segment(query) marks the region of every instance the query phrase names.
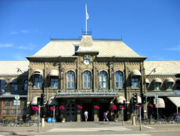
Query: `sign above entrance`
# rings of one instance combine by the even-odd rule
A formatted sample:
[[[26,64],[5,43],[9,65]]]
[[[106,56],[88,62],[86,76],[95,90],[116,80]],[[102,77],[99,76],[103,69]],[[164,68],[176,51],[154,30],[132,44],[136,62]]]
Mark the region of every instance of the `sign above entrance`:
[[[118,92],[120,91],[117,90],[57,90],[57,95],[56,97],[60,96],[61,97],[88,97],[86,96],[91,97],[116,97],[118,96]]]

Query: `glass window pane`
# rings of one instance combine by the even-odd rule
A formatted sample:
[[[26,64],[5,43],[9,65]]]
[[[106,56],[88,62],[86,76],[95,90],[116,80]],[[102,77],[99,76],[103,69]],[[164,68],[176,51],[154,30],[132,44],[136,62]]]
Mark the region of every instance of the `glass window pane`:
[[[28,80],[24,80],[24,90],[28,90]]]
[[[73,71],[69,71],[68,73],[67,71],[67,88],[74,88],[74,83],[75,85],[74,81],[75,83],[75,75]]]
[[[116,82],[115,80],[116,83],[116,88],[122,88],[123,86],[123,76],[122,72],[118,71],[117,73],[116,71],[115,78]]]
[[[100,88],[107,88],[107,73],[105,71],[101,71],[99,77],[100,81],[99,79]]]
[[[83,88],[90,88],[91,80],[91,73],[89,71],[85,71],[83,74]]]
[[[131,82],[131,87],[134,88],[139,88],[139,78],[135,77],[132,77]]]
[[[37,76],[36,78],[35,76],[35,80],[34,87],[37,88],[42,88],[42,77],[41,76]]]

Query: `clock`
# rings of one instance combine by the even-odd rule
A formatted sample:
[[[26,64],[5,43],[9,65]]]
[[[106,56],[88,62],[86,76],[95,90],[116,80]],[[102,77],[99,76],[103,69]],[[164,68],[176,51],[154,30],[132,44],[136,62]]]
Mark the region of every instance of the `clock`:
[[[90,60],[88,59],[84,59],[84,64],[86,65],[90,64]]]

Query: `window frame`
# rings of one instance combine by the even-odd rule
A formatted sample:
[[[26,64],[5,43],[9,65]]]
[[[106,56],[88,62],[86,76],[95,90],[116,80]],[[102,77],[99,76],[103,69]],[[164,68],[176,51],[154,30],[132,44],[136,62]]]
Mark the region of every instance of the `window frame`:
[[[59,79],[57,78],[52,77],[50,78],[50,87],[51,89],[58,89],[58,82],[59,82]],[[54,83],[52,84],[52,83]],[[52,85],[53,85],[53,86]]]
[[[91,72],[87,70],[83,72],[83,89],[90,89],[92,85],[91,80],[92,80]],[[85,82],[85,78],[87,79]],[[86,84],[86,87],[85,87],[85,84]],[[85,77],[85,76],[87,76]]]
[[[108,87],[108,73],[107,72],[103,70],[104,71],[100,71],[99,74],[99,85],[100,89],[107,89]],[[105,84],[105,88],[104,86]],[[104,74],[103,75],[103,73],[104,73]],[[104,79],[105,79],[105,80],[104,81]]]
[[[75,72],[71,70],[67,72],[66,75],[66,88],[69,89],[74,89],[75,87]],[[69,87],[69,85],[70,85],[70,86]]]
[[[28,79],[25,79],[24,82],[23,86],[23,90],[26,91],[28,90]]]
[[[136,76],[132,76],[134,77],[131,77],[131,88],[134,89],[139,89],[140,87],[140,77]],[[134,87],[134,85],[135,85],[135,86]],[[138,86],[137,87],[137,85],[138,85]]]
[[[165,83],[166,89],[167,90],[172,90],[173,88],[173,82],[167,82]]]
[[[41,75],[35,75],[34,78],[34,84],[33,88],[36,89],[42,89],[43,79]],[[37,85],[36,87],[36,83],[37,81]],[[36,80],[37,79],[39,80]]]
[[[153,86],[155,91],[160,91],[161,89],[161,83],[157,82],[154,82],[154,86]]]
[[[124,85],[123,87],[123,72],[119,70],[115,72],[115,77],[114,75],[115,81],[115,88],[118,89],[123,89]],[[118,82],[118,87],[117,85]],[[118,75],[119,77],[117,77]],[[118,80],[116,79],[118,78]]]

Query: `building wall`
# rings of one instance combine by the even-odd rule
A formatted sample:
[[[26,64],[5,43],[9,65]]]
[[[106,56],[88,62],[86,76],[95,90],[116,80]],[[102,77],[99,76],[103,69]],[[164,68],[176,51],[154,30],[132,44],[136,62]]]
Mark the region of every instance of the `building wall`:
[[[38,69],[42,70],[43,71],[43,75],[45,82],[45,86],[44,91],[46,95],[47,101],[51,96],[55,96],[56,94],[57,89],[51,89],[48,85],[50,82],[49,72],[53,69],[55,69],[59,71],[59,85],[58,89],[63,90],[68,90],[67,87],[67,83],[66,76],[68,71],[73,71],[75,74],[75,89],[79,90],[83,90],[83,72],[85,71],[89,71],[91,72],[92,82],[91,89],[97,90],[101,90],[99,86],[99,73],[102,71],[106,71],[108,74],[108,79],[107,90],[117,90],[117,88],[115,88],[115,71],[119,71],[123,72],[124,79],[123,88],[119,89],[119,94],[123,96],[127,97],[128,101],[131,99],[133,93],[138,93],[140,96],[140,90],[143,94],[144,92],[144,67],[143,63],[144,59],[135,59],[131,58],[127,59],[117,58],[116,59],[112,58],[99,58],[95,56],[90,56],[89,54],[88,58],[90,59],[90,64],[85,66],[84,62],[84,58],[88,56],[80,56],[72,58],[63,58],[59,59],[59,58],[53,60],[45,59],[41,60],[37,58],[32,60],[30,58],[29,80],[28,99],[28,103],[30,103],[33,97],[38,96],[41,94],[43,89],[34,89],[33,86],[33,79],[32,81],[33,70]],[[132,89],[131,86],[131,72],[136,69],[140,71],[142,75],[140,78],[140,87],[136,89]]]
[[[17,106],[13,105],[13,100],[15,99],[11,98],[1,98],[0,101],[0,119],[7,119],[11,120],[16,119],[16,107]],[[23,115],[26,115],[26,99],[20,99],[20,106],[17,107],[17,119],[23,119]]]

